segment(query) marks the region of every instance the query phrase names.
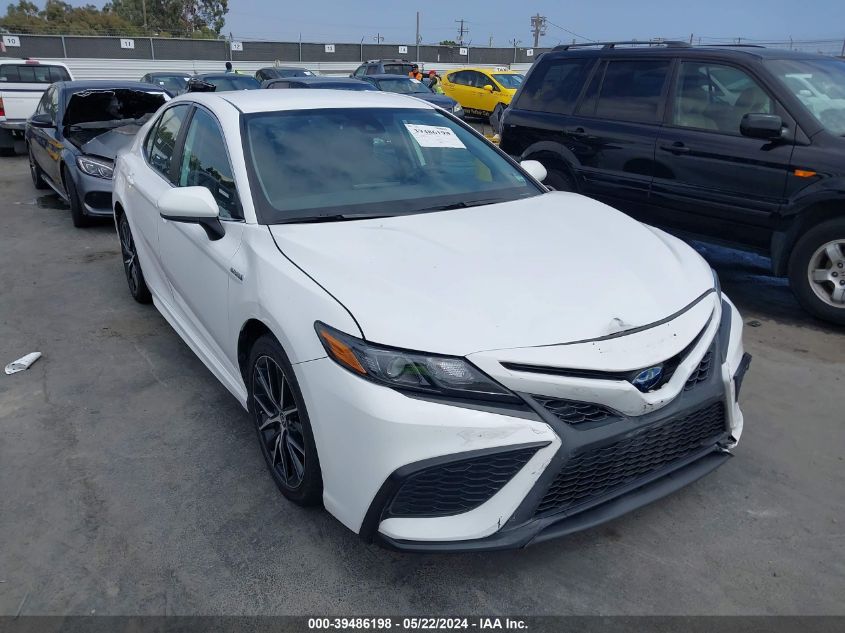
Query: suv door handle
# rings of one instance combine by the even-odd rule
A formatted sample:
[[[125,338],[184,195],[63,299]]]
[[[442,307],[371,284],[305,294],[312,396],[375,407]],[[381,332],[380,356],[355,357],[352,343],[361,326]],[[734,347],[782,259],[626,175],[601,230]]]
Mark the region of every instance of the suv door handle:
[[[570,128],[565,130],[565,133],[571,136],[580,137],[587,136],[587,132],[584,128],[579,126],[580,127]]]
[[[670,145],[659,145],[660,149],[667,151],[674,154],[683,154],[688,153],[691,151],[689,147],[685,146],[686,145],[678,140]]]

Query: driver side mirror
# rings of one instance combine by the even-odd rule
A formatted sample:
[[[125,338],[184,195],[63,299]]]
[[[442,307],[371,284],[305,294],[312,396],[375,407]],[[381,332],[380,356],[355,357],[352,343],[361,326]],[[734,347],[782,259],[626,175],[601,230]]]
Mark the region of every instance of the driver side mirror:
[[[740,125],[740,131],[742,135],[747,137],[765,140],[776,140],[782,138],[783,125],[781,117],[769,114],[749,113],[743,116]]]
[[[520,166],[537,181],[542,182],[547,176],[547,170],[539,161],[533,160],[525,160],[520,162]]]
[[[488,92],[492,93],[493,91],[493,86],[490,84],[486,84],[483,89]]]
[[[51,115],[46,113],[40,114],[34,114],[29,118],[28,123],[32,126],[38,128],[51,128],[55,127]]]
[[[162,218],[170,221],[194,224],[198,224],[204,229],[210,241],[216,241],[225,235],[224,225],[220,222],[218,205],[210,191],[206,187],[198,186],[189,187],[174,187],[165,192],[157,201],[157,206]]]

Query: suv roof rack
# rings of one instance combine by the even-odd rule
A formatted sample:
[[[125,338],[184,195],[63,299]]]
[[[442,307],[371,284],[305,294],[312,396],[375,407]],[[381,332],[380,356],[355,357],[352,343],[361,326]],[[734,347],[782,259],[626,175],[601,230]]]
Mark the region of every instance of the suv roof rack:
[[[651,41],[634,40],[630,41],[617,41],[599,42],[576,44],[568,44],[555,46],[552,51],[566,51],[574,48],[597,47],[604,49],[612,49],[618,46],[665,46],[668,48],[691,48],[690,44],[683,41],[671,40]]]
[[[406,59],[399,59],[401,58],[391,59],[382,58],[378,59],[374,59],[368,60],[364,63],[396,62],[411,63]]]

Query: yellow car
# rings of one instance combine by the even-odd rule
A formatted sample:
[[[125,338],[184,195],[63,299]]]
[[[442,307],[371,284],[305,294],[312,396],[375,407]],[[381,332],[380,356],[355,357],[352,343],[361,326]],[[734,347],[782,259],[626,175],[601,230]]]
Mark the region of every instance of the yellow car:
[[[524,76],[518,72],[507,70],[493,70],[486,68],[464,68],[446,72],[442,78],[441,85],[445,94],[460,103],[466,114],[470,115],[488,117],[499,103],[506,107],[521,84]]]

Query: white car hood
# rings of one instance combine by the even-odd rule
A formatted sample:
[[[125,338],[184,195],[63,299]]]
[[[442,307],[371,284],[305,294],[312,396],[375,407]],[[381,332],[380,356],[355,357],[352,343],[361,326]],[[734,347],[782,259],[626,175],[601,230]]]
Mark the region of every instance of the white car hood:
[[[462,356],[485,350],[550,345],[598,338],[662,321],[683,310],[714,285],[709,267],[697,253],[678,239],[640,223],[602,203],[573,193],[550,193],[523,200],[471,208],[382,219],[308,224],[273,225],[269,228],[280,250],[342,303],[356,319],[368,341],[423,351]]]

